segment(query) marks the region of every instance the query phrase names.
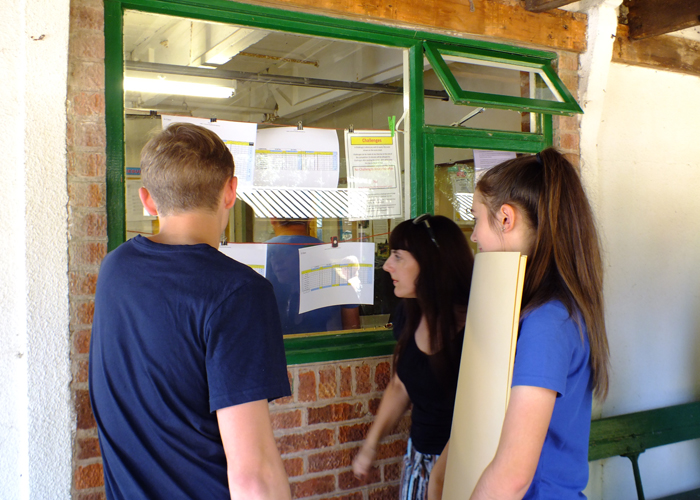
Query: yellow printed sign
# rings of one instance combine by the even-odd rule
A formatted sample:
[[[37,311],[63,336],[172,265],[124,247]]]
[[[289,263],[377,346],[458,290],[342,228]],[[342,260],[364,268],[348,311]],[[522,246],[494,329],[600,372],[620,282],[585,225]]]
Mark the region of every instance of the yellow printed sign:
[[[351,139],[351,145],[370,145],[374,144],[381,145],[389,145],[393,144],[393,138],[389,136],[377,137],[379,136],[352,136]]]

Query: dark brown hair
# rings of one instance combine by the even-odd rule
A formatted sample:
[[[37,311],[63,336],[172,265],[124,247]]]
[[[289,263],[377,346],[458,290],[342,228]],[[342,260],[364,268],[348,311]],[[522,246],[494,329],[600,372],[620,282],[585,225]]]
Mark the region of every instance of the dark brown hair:
[[[190,123],[173,123],[150,140],[141,152],[141,173],[144,186],[149,192],[156,204],[159,215],[169,215],[196,210],[214,211],[218,207],[224,185],[234,174],[234,164],[232,155],[224,143],[214,132]]]
[[[526,313],[552,300],[560,300],[583,332],[578,313],[586,326],[591,352],[594,392],[601,401],[607,396],[609,381],[609,351],[604,316],[603,289],[603,269],[598,237],[592,212],[577,172],[568,160],[552,147],[536,155],[523,156],[503,163],[486,172],[475,188],[482,195],[489,214],[489,223],[493,228],[497,227],[497,214],[503,204],[510,204],[519,209],[534,232],[533,247],[528,254],[521,312]]]
[[[414,225],[413,220],[407,220],[397,225],[391,233],[389,242],[391,250],[404,250],[410,252],[419,264],[419,275],[415,284],[416,299],[402,299],[406,318],[403,330],[394,352],[394,371],[398,360],[411,336],[404,333],[413,332],[417,329],[423,314],[426,318],[430,337],[431,362],[438,376],[444,380],[456,379],[461,354],[462,330],[457,321],[455,307],[462,306],[466,318],[466,308],[468,304],[474,259],[464,233],[453,221],[443,216],[431,216],[428,220],[436,242],[432,241],[430,232],[422,221]]]

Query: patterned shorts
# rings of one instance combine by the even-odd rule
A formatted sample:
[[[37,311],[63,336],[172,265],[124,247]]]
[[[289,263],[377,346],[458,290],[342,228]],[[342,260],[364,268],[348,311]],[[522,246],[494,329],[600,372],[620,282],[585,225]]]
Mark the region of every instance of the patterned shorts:
[[[411,440],[409,437],[406,453],[403,460],[403,468],[400,486],[399,500],[426,500],[427,498],[429,475],[439,455],[422,454],[415,449]]]

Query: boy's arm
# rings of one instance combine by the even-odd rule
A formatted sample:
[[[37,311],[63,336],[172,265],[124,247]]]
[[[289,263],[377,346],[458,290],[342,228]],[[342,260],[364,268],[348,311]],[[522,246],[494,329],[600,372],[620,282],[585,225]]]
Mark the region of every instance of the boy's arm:
[[[291,499],[290,487],[282,461],[274,439],[270,419],[267,400],[260,400],[217,410],[217,417],[227,461],[229,487],[232,500],[286,500]]]

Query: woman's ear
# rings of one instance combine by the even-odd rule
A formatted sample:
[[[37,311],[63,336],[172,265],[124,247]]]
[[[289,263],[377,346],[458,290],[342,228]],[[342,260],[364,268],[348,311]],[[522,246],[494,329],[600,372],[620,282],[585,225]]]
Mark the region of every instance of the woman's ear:
[[[516,218],[519,215],[517,211],[512,205],[508,204],[503,204],[499,212],[498,220],[501,225],[501,229],[503,233],[506,233],[513,230],[515,226],[516,222]]]

